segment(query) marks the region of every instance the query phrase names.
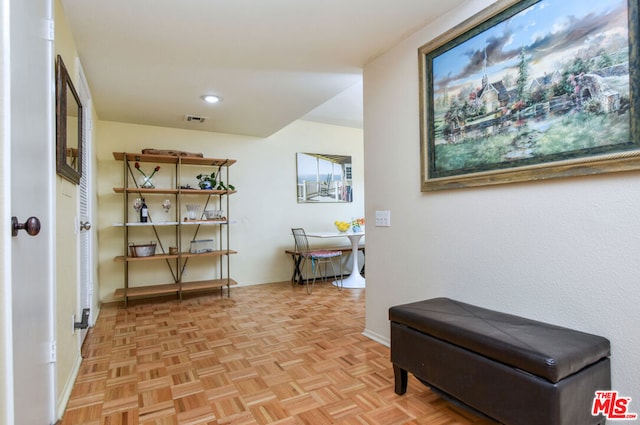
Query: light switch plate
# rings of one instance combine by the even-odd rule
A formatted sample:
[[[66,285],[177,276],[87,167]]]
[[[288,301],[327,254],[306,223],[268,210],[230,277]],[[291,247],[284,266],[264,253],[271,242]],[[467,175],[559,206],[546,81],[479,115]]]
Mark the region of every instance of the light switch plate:
[[[380,227],[390,227],[390,212],[389,210],[385,210],[383,211],[375,211],[375,226]]]

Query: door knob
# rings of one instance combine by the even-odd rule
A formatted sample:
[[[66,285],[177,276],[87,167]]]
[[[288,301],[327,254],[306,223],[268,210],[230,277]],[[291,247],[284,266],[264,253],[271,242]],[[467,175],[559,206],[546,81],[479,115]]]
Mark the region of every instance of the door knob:
[[[34,236],[38,234],[41,228],[41,224],[38,218],[33,216],[28,218],[25,223],[19,223],[17,217],[13,216],[12,219],[12,236],[15,237],[18,235],[19,230],[25,230],[29,235]]]
[[[84,221],[80,221],[80,230],[87,230],[87,231],[91,229],[91,223],[88,221],[82,222]]]

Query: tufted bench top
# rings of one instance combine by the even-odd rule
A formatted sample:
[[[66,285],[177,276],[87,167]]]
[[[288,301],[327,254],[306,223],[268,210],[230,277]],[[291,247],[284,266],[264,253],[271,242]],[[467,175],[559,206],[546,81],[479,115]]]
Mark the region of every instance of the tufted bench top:
[[[388,312],[390,320],[500,362],[525,371],[555,383],[610,355],[610,341],[599,336],[483,308],[447,298],[435,298],[427,300],[391,307]]]

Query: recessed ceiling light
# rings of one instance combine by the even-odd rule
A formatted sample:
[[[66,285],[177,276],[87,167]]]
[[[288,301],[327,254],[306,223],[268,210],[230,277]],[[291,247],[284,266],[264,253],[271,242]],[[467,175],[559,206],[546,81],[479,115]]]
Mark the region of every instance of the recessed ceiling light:
[[[212,104],[214,104],[220,102],[222,99],[218,96],[209,94],[207,95],[203,95],[202,98],[205,102]]]

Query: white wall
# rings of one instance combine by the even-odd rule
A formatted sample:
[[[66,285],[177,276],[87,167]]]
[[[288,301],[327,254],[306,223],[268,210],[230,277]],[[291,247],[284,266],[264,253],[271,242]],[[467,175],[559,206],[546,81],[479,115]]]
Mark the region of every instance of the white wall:
[[[122,229],[114,227],[113,223],[122,222],[122,195],[114,193],[113,187],[122,187],[122,162],[113,160],[112,151],[140,152],[143,148],[176,149],[192,152],[201,152],[207,157],[236,159],[237,163],[230,167],[230,181],[238,192],[230,197],[230,218],[238,222],[231,226],[231,248],[240,253],[231,256],[231,277],[241,285],[256,284],[289,280],[292,272],[292,260],[283,252],[294,245],[290,227],[303,227],[310,230],[334,230],[333,221],[364,215],[363,130],[304,121],[296,121],[277,133],[265,139],[242,136],[100,121],[98,125],[98,208],[100,301],[113,301],[113,291],[123,285],[123,265],[112,260],[123,252]],[[309,152],[352,155],[355,191],[353,203],[298,204],[296,197],[296,152]],[[146,276],[157,281],[150,283],[169,283],[168,277],[145,272]],[[156,176],[160,179],[173,172],[161,169]],[[192,182],[186,182],[196,187],[195,173]],[[152,164],[145,164],[147,171],[153,168]],[[159,211],[158,205],[149,205]]]
[[[388,308],[393,305],[440,296],[446,296],[474,304],[605,336],[611,340],[613,388],[634,399],[634,412],[640,411],[640,365],[640,293],[638,289],[640,277],[640,181],[639,173],[625,173],[429,193],[420,192],[418,48],[493,2],[484,0],[471,2],[423,29],[364,68],[365,167],[367,232],[367,279],[366,334],[388,343],[389,333]],[[370,224],[375,210],[391,209],[391,228],[376,228]]]

